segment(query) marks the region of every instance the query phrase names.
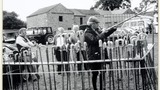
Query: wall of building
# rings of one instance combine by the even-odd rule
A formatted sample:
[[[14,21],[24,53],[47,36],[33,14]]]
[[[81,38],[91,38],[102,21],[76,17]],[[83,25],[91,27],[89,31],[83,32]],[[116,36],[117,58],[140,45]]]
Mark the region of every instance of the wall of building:
[[[88,15],[82,16],[74,15],[74,13],[70,10],[64,7],[63,5],[59,4],[59,5],[55,7],[48,12],[44,13],[46,14],[42,14],[35,16],[34,16],[27,18],[27,27],[46,27],[44,26],[52,27],[52,29],[56,31],[58,27],[62,27],[67,30],[70,29],[72,29],[73,24],[81,25],[80,24],[80,18],[84,19],[82,24],[87,24],[87,21],[90,16],[95,16],[99,19],[100,23],[99,22],[100,27],[105,28],[107,28],[116,24],[128,18],[133,16],[135,14],[114,14],[98,15]],[[64,21],[59,21],[59,17],[62,16],[63,20]]]
[[[59,5],[57,6],[51,10],[49,11],[47,16],[48,20],[47,23],[48,21],[48,26],[52,27],[54,29],[52,30],[57,30],[58,27],[62,27],[67,30],[72,28],[72,26],[74,23],[74,13],[68,9],[66,9],[63,5]],[[62,16],[63,21],[59,21],[59,17]]]
[[[80,18],[82,18],[82,25],[87,23],[85,22],[86,20],[85,21],[86,17],[82,16],[74,16],[74,24],[77,25],[81,25],[80,22]]]
[[[109,15],[104,15],[103,21],[104,19],[103,24],[104,22],[104,27],[107,28],[116,24],[124,20],[133,16],[135,15],[133,14],[107,14]]]
[[[48,17],[48,26],[52,27],[54,29],[52,30],[57,30],[58,27],[62,27],[67,30],[67,29],[71,29],[74,22],[74,15],[70,14],[66,15],[68,14],[49,14]],[[63,21],[59,21],[59,16],[62,16],[63,17]]]
[[[48,26],[47,21],[47,14],[45,13],[46,14],[42,14],[30,17],[27,18],[27,28],[32,27],[47,27]]]

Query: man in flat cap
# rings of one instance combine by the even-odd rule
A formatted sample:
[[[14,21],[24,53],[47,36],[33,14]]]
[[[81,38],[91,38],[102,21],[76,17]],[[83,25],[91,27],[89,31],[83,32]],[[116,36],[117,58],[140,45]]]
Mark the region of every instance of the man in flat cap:
[[[25,47],[27,49],[32,47],[35,45],[27,38],[26,31],[28,29],[24,28],[22,28],[19,30],[19,34],[16,39],[16,45],[18,49],[19,52],[21,52],[21,50]],[[37,72],[38,68],[38,66],[36,65],[28,65],[29,71],[32,72]],[[31,74],[33,81],[38,80],[40,77],[38,74]],[[36,57],[31,57],[33,58],[30,60],[30,59],[26,61],[31,62],[37,62],[38,61]],[[23,74],[25,78],[25,76],[27,74]],[[24,70],[23,70],[24,72],[26,71]],[[32,55],[33,56],[33,52]]]
[[[99,40],[102,40],[110,35],[115,31],[116,31],[116,28],[112,28],[106,32],[102,32],[104,33],[101,32],[103,31],[98,29],[99,25],[99,21],[95,16],[91,16],[91,18],[90,16],[87,22],[88,27],[86,29],[84,35],[84,41],[87,42],[88,49],[87,53],[88,55],[88,59],[91,60],[100,60],[101,58],[100,53],[100,49],[98,48],[99,46]],[[101,65],[103,64],[101,63],[91,63],[93,64],[89,64],[89,68],[92,70],[98,70],[96,71],[92,71],[92,83],[94,90],[97,90],[97,77],[99,73],[99,72],[97,71],[102,69]],[[100,90],[102,90],[105,88],[102,88],[103,79],[102,77],[102,73],[100,73]],[[104,75],[103,76],[104,78]]]

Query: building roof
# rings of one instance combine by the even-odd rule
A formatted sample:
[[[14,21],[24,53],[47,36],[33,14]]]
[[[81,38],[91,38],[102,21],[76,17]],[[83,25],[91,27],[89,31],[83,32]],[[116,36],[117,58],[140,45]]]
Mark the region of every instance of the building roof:
[[[85,15],[101,15],[99,13],[94,10],[90,10],[78,9],[74,9]]]
[[[70,13],[74,13],[75,16],[79,16],[94,15],[100,15],[115,14],[136,14],[130,9],[122,9],[110,11],[98,10],[92,10],[78,9],[68,9]],[[56,7],[60,5],[64,7],[60,2],[59,4],[57,4],[50,6],[42,8],[32,13],[31,15],[27,16],[27,18],[30,17],[42,14],[49,12],[50,10],[55,8]],[[56,10],[55,12],[57,12]]]
[[[86,16],[77,10],[75,9],[70,9],[74,14],[76,16]]]
[[[104,15],[111,14],[111,11],[98,10],[95,11],[97,12],[101,15]]]
[[[55,8],[59,6],[60,5],[64,7],[65,8],[60,2],[59,4],[57,4],[50,6],[42,8],[38,10],[31,14],[32,15],[26,16],[29,17],[34,16],[46,13],[50,11],[50,10]],[[74,13],[68,9],[66,10],[69,10],[69,13]]]
[[[54,8],[58,5],[60,4],[56,4],[54,5],[42,8],[32,13],[31,15],[27,16],[28,17],[34,16],[37,15],[46,13],[50,10]]]
[[[111,11],[111,14],[135,14],[131,9],[127,8],[128,9],[120,9]]]
[[[74,13],[74,15],[79,16],[93,15],[101,15],[99,13],[94,10],[90,10],[78,9],[67,9]],[[30,17],[42,14],[49,12],[52,8],[53,9],[59,5],[60,5],[64,6],[60,3],[58,4],[57,4],[50,6],[42,8],[32,13],[32,14],[26,17]]]

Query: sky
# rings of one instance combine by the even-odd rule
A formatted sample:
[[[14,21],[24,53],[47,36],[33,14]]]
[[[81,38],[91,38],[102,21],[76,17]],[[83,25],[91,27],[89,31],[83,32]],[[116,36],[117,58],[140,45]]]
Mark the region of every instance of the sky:
[[[18,14],[18,18],[24,21],[26,21],[26,17],[28,16],[37,10],[41,8],[42,8],[56,4],[60,3],[66,7],[66,8],[73,9],[91,9],[89,8],[95,4],[97,0],[3,0],[3,10],[5,10],[9,12],[12,12],[13,11]],[[131,9],[135,8],[133,7],[138,7],[140,2],[143,0],[131,0]]]

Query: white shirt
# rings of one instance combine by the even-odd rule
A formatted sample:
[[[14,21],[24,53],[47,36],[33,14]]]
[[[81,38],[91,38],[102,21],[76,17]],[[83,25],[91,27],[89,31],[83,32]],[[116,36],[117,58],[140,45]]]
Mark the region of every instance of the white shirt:
[[[56,40],[57,44],[57,46],[61,47],[62,46],[65,44],[65,39],[64,36],[63,38],[61,34],[60,36],[58,36]]]
[[[26,38],[26,40],[22,36],[19,36],[16,38],[16,44],[18,44],[24,47],[31,47],[31,46],[34,46],[32,42],[31,43],[29,39]],[[28,40],[26,41],[26,40]]]

